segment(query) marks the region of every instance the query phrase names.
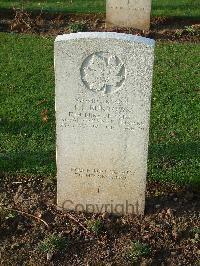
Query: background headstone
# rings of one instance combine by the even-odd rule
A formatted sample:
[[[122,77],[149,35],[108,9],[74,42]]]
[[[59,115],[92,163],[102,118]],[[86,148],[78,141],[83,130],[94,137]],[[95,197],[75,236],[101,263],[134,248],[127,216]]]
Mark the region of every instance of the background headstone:
[[[154,51],[154,41],[146,38],[130,35],[114,33],[77,33],[58,36],[55,42],[56,105],[57,149],[57,203],[59,208],[71,209],[78,211],[124,213],[133,213],[140,214],[144,212],[147,163],[147,155],[149,132],[149,121],[151,94]]]
[[[108,26],[131,27],[138,29],[144,30],[148,30],[150,26],[151,3],[151,0],[107,0],[106,9],[106,25]]]

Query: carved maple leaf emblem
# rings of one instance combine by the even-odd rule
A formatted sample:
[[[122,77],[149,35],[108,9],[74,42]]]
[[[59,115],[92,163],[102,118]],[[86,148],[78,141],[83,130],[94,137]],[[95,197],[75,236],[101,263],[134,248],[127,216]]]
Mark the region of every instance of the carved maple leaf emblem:
[[[113,90],[117,89],[121,84],[124,79],[124,66],[119,60],[117,57],[112,55],[107,57],[101,56],[103,55],[94,54],[90,60],[86,68],[84,69],[85,77],[84,77],[91,90],[96,91],[102,91],[105,93],[111,92]]]

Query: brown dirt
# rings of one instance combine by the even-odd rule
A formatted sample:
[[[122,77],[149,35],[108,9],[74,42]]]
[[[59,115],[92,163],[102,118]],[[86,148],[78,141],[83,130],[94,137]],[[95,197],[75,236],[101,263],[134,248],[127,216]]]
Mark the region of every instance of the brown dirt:
[[[105,16],[101,14],[71,14],[63,15],[65,14],[36,13],[32,13],[20,10],[0,10],[0,31],[8,32],[12,32],[43,35],[54,36],[61,34],[72,32],[74,24],[79,24],[83,25],[81,30],[88,31],[110,31],[123,32],[133,34],[141,35],[147,37],[153,38],[159,41],[168,41],[191,42],[199,42],[200,38],[200,20],[188,19],[182,19],[159,17],[152,18],[151,23],[151,27],[149,31],[144,31],[138,30],[131,28],[127,29],[123,28],[117,28],[106,29],[105,24]]]
[[[1,265],[104,265],[191,265],[193,266],[198,265],[200,252],[199,246],[200,222],[199,217],[200,203],[200,197],[197,190],[169,183],[163,184],[156,182],[148,182],[145,217],[135,217],[133,216],[121,217],[105,215],[97,215],[81,213],[63,213],[56,210],[56,184],[55,179],[47,178],[40,178],[20,176],[16,177],[4,175],[1,178],[2,182],[0,192],[1,205],[0,212],[0,236],[1,242],[0,257]],[[45,237],[53,234],[67,238],[69,242],[68,247],[61,251],[57,251],[53,253],[53,257],[47,260],[47,253],[40,251],[38,247]],[[129,255],[130,251],[131,243],[137,240],[148,245],[152,251],[146,256],[139,256],[137,262],[134,264]],[[102,227],[98,233],[92,231],[87,222],[91,220],[100,220]]]

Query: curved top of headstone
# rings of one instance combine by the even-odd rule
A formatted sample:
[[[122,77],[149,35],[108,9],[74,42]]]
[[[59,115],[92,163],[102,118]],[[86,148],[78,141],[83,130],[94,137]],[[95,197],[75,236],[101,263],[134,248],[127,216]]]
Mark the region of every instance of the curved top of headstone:
[[[134,42],[141,43],[147,45],[151,47],[154,47],[155,43],[155,40],[148,38],[143,37],[135,35],[122,33],[110,32],[78,32],[80,33],[75,33],[60,35],[57,36],[55,42],[57,42],[69,40],[73,40],[86,38],[93,39],[112,39],[124,41]]]

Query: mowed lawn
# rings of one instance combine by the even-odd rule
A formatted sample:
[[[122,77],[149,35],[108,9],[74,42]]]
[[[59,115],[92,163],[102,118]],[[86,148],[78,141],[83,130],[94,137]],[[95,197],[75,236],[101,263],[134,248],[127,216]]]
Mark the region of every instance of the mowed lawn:
[[[43,1],[45,0],[37,1],[39,0],[23,1],[0,0],[0,8],[10,8],[15,7],[29,9],[33,10],[35,9],[53,11],[53,12],[57,11],[70,12],[87,13],[94,12],[105,12],[106,0],[60,0],[56,1],[52,0]],[[152,0],[152,16],[187,17],[191,17],[200,18],[200,4],[199,0]]]
[[[54,75],[53,68],[53,38],[45,38],[34,36],[0,33],[0,172],[36,176],[56,176],[55,149]],[[199,44],[170,44],[158,43],[156,49],[156,55],[154,71],[150,139],[148,171],[148,178],[157,180],[176,181],[183,183],[199,184],[200,163],[199,154],[199,131],[200,127],[199,86],[200,82],[198,74],[199,68]]]

